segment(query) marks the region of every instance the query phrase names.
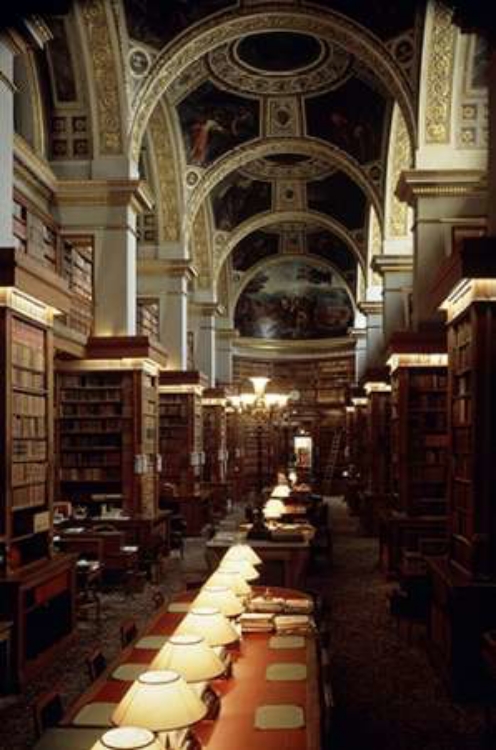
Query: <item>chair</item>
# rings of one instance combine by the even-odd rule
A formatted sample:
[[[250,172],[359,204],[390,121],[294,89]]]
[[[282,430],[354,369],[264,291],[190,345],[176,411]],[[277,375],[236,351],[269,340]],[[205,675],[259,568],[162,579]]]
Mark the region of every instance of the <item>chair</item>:
[[[138,633],[138,629],[135,620],[130,619],[122,623],[120,627],[120,634],[121,646],[123,649],[130,645],[137,637]]]
[[[91,682],[95,681],[104,671],[107,665],[107,661],[100,649],[95,649],[86,659],[86,663],[90,679]]]
[[[154,607],[157,610],[164,606],[165,602],[165,598],[161,591],[155,591],[152,595],[152,599]]]
[[[33,715],[36,735],[39,739],[45,730],[58,725],[63,716],[64,710],[61,695],[57,690],[52,690],[40,696],[33,705]]]

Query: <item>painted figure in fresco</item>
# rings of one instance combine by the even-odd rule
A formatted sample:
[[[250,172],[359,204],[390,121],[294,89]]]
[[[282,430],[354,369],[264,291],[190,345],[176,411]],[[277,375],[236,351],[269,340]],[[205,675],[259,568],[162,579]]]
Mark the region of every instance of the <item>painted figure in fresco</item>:
[[[226,129],[215,119],[204,115],[191,125],[190,138],[190,156],[191,162],[200,165],[204,165],[208,159],[208,152],[211,139],[213,133],[218,132],[222,133]]]

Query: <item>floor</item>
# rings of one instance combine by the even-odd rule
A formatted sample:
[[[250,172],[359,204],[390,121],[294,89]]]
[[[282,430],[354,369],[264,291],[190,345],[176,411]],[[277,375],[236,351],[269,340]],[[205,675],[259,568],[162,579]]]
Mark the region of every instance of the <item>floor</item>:
[[[336,707],[332,750],[470,750],[496,748],[496,740],[490,741],[485,736],[482,710],[477,706],[457,706],[452,704],[442,684],[432,669],[426,655],[420,632],[410,645],[406,638],[397,632],[387,610],[387,592],[391,585],[376,568],[377,540],[363,536],[340,499],[334,498],[329,502],[334,534],[334,564],[332,569],[321,569],[313,572],[308,585],[323,592],[330,606],[332,672]],[[102,621],[99,625],[92,620],[79,622],[77,638],[54,665],[33,682],[22,696],[0,700],[0,750],[27,750],[33,746],[34,736],[31,715],[31,705],[36,695],[60,684],[65,704],[69,705],[89,684],[84,661],[93,648],[100,646],[110,661],[119,651],[119,625],[126,617],[134,617],[140,626],[145,623],[153,611],[153,594],[158,588],[167,600],[184,586],[185,579],[201,577],[205,569],[204,545],[195,539],[187,541],[184,561],[174,557],[167,561],[162,583],[158,586],[147,585],[143,592],[126,597],[119,594],[105,595]]]

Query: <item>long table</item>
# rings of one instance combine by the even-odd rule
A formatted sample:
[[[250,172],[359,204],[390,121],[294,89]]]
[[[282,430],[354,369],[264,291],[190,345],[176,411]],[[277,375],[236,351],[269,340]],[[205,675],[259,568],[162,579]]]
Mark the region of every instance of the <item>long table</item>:
[[[238,645],[229,648],[233,665],[232,677],[213,681],[212,685],[221,698],[221,712],[216,720],[205,720],[193,727],[204,748],[210,750],[276,750],[318,750],[320,746],[320,703],[317,644],[313,636],[306,636],[304,648],[272,649],[269,645],[271,634],[267,633],[245,634]],[[131,685],[131,681],[114,679],[112,675],[117,667],[126,664],[149,664],[157,653],[157,648],[138,648],[136,642],[121,653],[120,657],[80,697],[66,714],[59,729],[50,730],[51,737],[43,737],[34,750],[57,750],[63,746],[67,750],[90,750],[92,742],[85,743],[80,732],[89,732],[90,728],[76,728],[74,721],[83,708],[95,703],[118,703]],[[254,727],[256,707],[271,704],[289,704],[302,706],[305,717],[305,726],[299,729],[261,730]],[[267,681],[266,670],[269,664],[282,663],[305,663],[307,670],[306,680],[298,681]],[[153,619],[143,636],[168,636],[174,631],[185,614],[162,609]],[[300,598],[304,595],[296,591],[284,589],[272,589],[273,595],[289,598]],[[194,598],[195,592],[185,592],[173,601],[186,604]],[[104,733],[109,724],[102,723],[100,734]]]

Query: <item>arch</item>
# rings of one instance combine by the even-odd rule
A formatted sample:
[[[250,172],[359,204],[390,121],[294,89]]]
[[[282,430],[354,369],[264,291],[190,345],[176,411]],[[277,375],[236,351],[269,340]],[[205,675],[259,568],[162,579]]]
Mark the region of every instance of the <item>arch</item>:
[[[338,148],[318,139],[306,137],[307,138],[273,138],[251,142],[244,144],[221,158],[205,171],[191,194],[184,229],[187,236],[189,232],[189,225],[193,222],[197,212],[213,188],[223,179],[236,169],[240,168],[254,160],[269,155],[289,152],[318,157],[327,161],[341,170],[357,184],[374,207],[381,222],[383,213],[380,197],[361,166],[354,159]]]
[[[16,132],[23,137],[37,155],[47,158],[47,147],[46,118],[39,76],[33,51],[27,48],[23,53],[14,57],[14,81],[16,88],[14,96],[14,117]]]
[[[339,269],[336,268],[330,261],[313,255],[289,254],[290,253],[261,260],[256,264],[247,272],[243,276],[238,285],[234,286],[230,300],[229,317],[232,323],[234,320],[234,314],[237,303],[243,291],[257,273],[266,268],[276,265],[282,261],[291,260],[301,261],[306,260],[313,265],[329,270],[336,274],[349,295],[352,303],[355,315],[357,311],[357,306],[355,296],[349,285]]]
[[[239,242],[257,230],[267,228],[276,223],[287,222],[306,224],[312,223],[337,235],[347,246],[352,252],[360,266],[365,267],[365,260],[352,234],[342,224],[327,216],[313,211],[285,212],[280,211],[258,215],[241,224],[225,241],[217,241],[214,248],[213,261],[214,285],[218,282],[219,276],[225,262]],[[222,235],[218,234],[217,240],[221,239]]]
[[[396,104],[392,113],[389,143],[385,197],[384,226],[384,237],[386,241],[408,240],[408,245],[403,251],[412,251],[412,238],[409,226],[410,210],[406,202],[400,201],[396,195],[396,191],[399,179],[402,172],[409,169],[413,166],[413,154],[411,149],[405,122],[400,109]],[[389,252],[385,247],[384,252]]]
[[[406,78],[389,51],[371,32],[337,12],[328,10],[326,14],[314,9],[295,8],[290,11],[258,9],[239,17],[236,10],[208,19],[164,48],[154,62],[149,74],[136,94],[133,104],[133,113],[128,139],[128,146],[130,158],[137,162],[141,142],[149,118],[158,100],[177,76],[184,72],[192,60],[197,60],[219,45],[236,39],[241,36],[274,29],[313,34],[326,37],[348,50],[361,62],[374,71],[393,98],[397,100],[405,118],[412,143],[416,140],[415,117],[411,94]]]

